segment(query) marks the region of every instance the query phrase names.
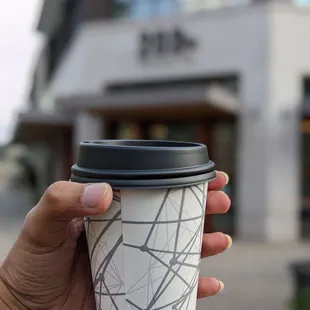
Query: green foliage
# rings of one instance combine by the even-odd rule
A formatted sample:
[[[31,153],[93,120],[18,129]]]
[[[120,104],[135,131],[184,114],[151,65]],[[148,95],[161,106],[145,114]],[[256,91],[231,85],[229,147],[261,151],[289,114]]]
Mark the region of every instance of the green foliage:
[[[309,310],[310,308],[310,288],[307,288],[302,291],[299,292],[295,298],[292,303],[292,310]]]

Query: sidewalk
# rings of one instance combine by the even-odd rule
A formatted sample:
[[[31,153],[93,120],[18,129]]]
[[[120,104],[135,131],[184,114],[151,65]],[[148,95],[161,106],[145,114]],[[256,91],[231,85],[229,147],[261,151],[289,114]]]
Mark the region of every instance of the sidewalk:
[[[288,267],[292,261],[306,259],[310,259],[310,244],[291,244],[277,245],[251,244],[235,243],[232,248],[225,253],[215,257],[206,259],[202,264],[202,275],[214,276],[221,280],[225,283],[225,288],[221,295],[204,300],[198,302],[198,310],[285,310],[289,309],[289,301],[292,295],[292,282]]]
[[[24,218],[28,212],[34,204],[34,202],[31,193],[25,189],[10,188],[4,187],[0,187],[0,262],[1,262],[11,247],[13,243],[16,239],[23,223]]]
[[[214,276],[221,280],[225,283],[225,290],[218,296],[199,301],[197,309],[200,310],[287,310],[292,288],[288,266],[292,261],[302,259],[310,259],[310,244],[293,244],[277,245],[247,244],[236,242],[226,253],[204,260],[201,265],[202,271],[202,275]],[[22,224],[22,219],[16,220],[11,219],[6,221],[2,219],[0,221],[0,262],[4,258],[17,236]]]
[[[0,221],[0,263],[1,263],[9,251],[18,236],[19,233],[23,223],[23,219],[12,219],[14,218],[7,219],[1,218]]]

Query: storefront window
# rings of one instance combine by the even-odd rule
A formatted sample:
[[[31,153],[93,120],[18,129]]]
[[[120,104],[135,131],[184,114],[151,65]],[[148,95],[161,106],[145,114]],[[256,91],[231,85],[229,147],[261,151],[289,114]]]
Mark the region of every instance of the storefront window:
[[[310,236],[310,179],[310,132],[305,132],[302,136],[302,170],[301,168],[302,174],[302,194],[301,192],[302,198],[302,216],[303,220],[302,227],[302,233],[303,237],[309,238]],[[308,125],[304,127],[305,130],[309,129]],[[304,121],[307,122],[310,126],[310,121]]]
[[[139,127],[137,124],[133,123],[120,123],[118,126],[116,134],[116,139],[139,139],[140,137],[140,132]]]
[[[214,136],[213,155],[217,165],[218,169],[226,172],[230,175],[234,173],[236,158],[237,133],[236,123],[232,121],[226,121],[228,122],[222,121],[218,121],[215,127]]]
[[[307,117],[301,121],[300,131],[301,131],[301,167],[301,201],[302,233],[303,238],[310,238],[310,121]],[[303,90],[304,108],[309,104],[310,94],[310,77],[305,77],[303,81]],[[305,3],[307,1],[302,1]]]
[[[151,125],[150,130],[150,136],[152,140],[166,140],[169,134],[169,130],[167,126],[163,124],[154,124],[156,125]]]
[[[149,131],[150,139],[155,140],[163,140],[184,141],[188,141],[193,142],[197,141],[197,136],[196,125],[194,124],[171,124],[167,125],[158,123],[160,124],[155,124],[151,125]]]
[[[237,211],[235,203],[235,173],[236,161],[237,139],[237,127],[235,121],[218,121],[215,126],[214,134],[213,139],[214,139],[213,148],[213,159],[216,164],[216,168],[229,174],[230,178],[229,184],[223,189],[228,195],[232,199],[232,204],[231,208],[228,213],[220,216],[215,215],[213,218],[214,223],[213,224],[214,230],[219,231],[223,231],[228,234],[234,234],[235,220],[236,215]]]
[[[305,77],[303,81],[304,99],[307,100],[310,98],[310,79],[309,77]]]
[[[112,17],[118,18],[119,17],[128,17],[136,19],[145,18],[155,16],[168,14],[174,11],[176,2],[175,0],[155,0],[157,1],[151,0],[114,0],[114,3],[112,13]]]
[[[149,18],[154,16],[158,16],[167,15],[176,12],[193,12],[202,10],[207,9],[215,9],[223,7],[231,6],[248,4],[251,0],[114,0],[113,4],[112,13],[112,17],[116,18],[127,17],[136,19],[145,18]]]
[[[230,183],[223,189],[234,201],[235,181],[234,183],[235,169],[236,131],[236,126],[235,122],[225,121],[218,121],[214,122],[210,120],[186,122],[187,121],[171,121],[167,122],[155,120],[143,123],[147,125],[143,127],[141,122],[123,122],[116,124],[115,139],[139,139],[143,136],[147,136],[147,139],[154,140],[165,140],[199,142],[208,144],[210,154],[217,165],[217,170],[222,170],[228,173],[230,177]],[[207,222],[208,230],[213,231],[221,230],[229,234],[234,234],[235,217],[237,210],[233,204],[232,207],[227,214],[219,216],[209,216]]]

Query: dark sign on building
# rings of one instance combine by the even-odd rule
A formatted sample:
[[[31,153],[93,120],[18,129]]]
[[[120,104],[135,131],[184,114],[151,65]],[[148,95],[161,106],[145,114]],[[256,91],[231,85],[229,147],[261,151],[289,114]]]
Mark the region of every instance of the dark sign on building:
[[[175,29],[164,31],[164,30],[144,32],[140,35],[140,58],[143,60],[147,60],[151,58],[161,58],[169,56],[176,56],[195,49],[197,45],[196,40],[187,34],[180,28],[173,28]]]

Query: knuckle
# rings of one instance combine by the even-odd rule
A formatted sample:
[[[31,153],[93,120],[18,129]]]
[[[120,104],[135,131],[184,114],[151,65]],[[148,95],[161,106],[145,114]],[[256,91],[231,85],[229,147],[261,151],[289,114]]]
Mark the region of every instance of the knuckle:
[[[35,208],[32,208],[27,214],[25,218],[24,223],[26,224],[32,221],[32,220],[35,215],[34,216]]]
[[[53,205],[57,205],[63,201],[64,197],[64,190],[66,183],[67,182],[61,181],[54,183],[48,187],[43,196],[45,201],[49,204]]]
[[[30,210],[27,214],[25,218],[24,223],[21,230],[21,236],[25,237],[27,241],[31,242],[38,238],[37,228],[38,228],[37,224],[38,218],[38,206],[36,206]]]

